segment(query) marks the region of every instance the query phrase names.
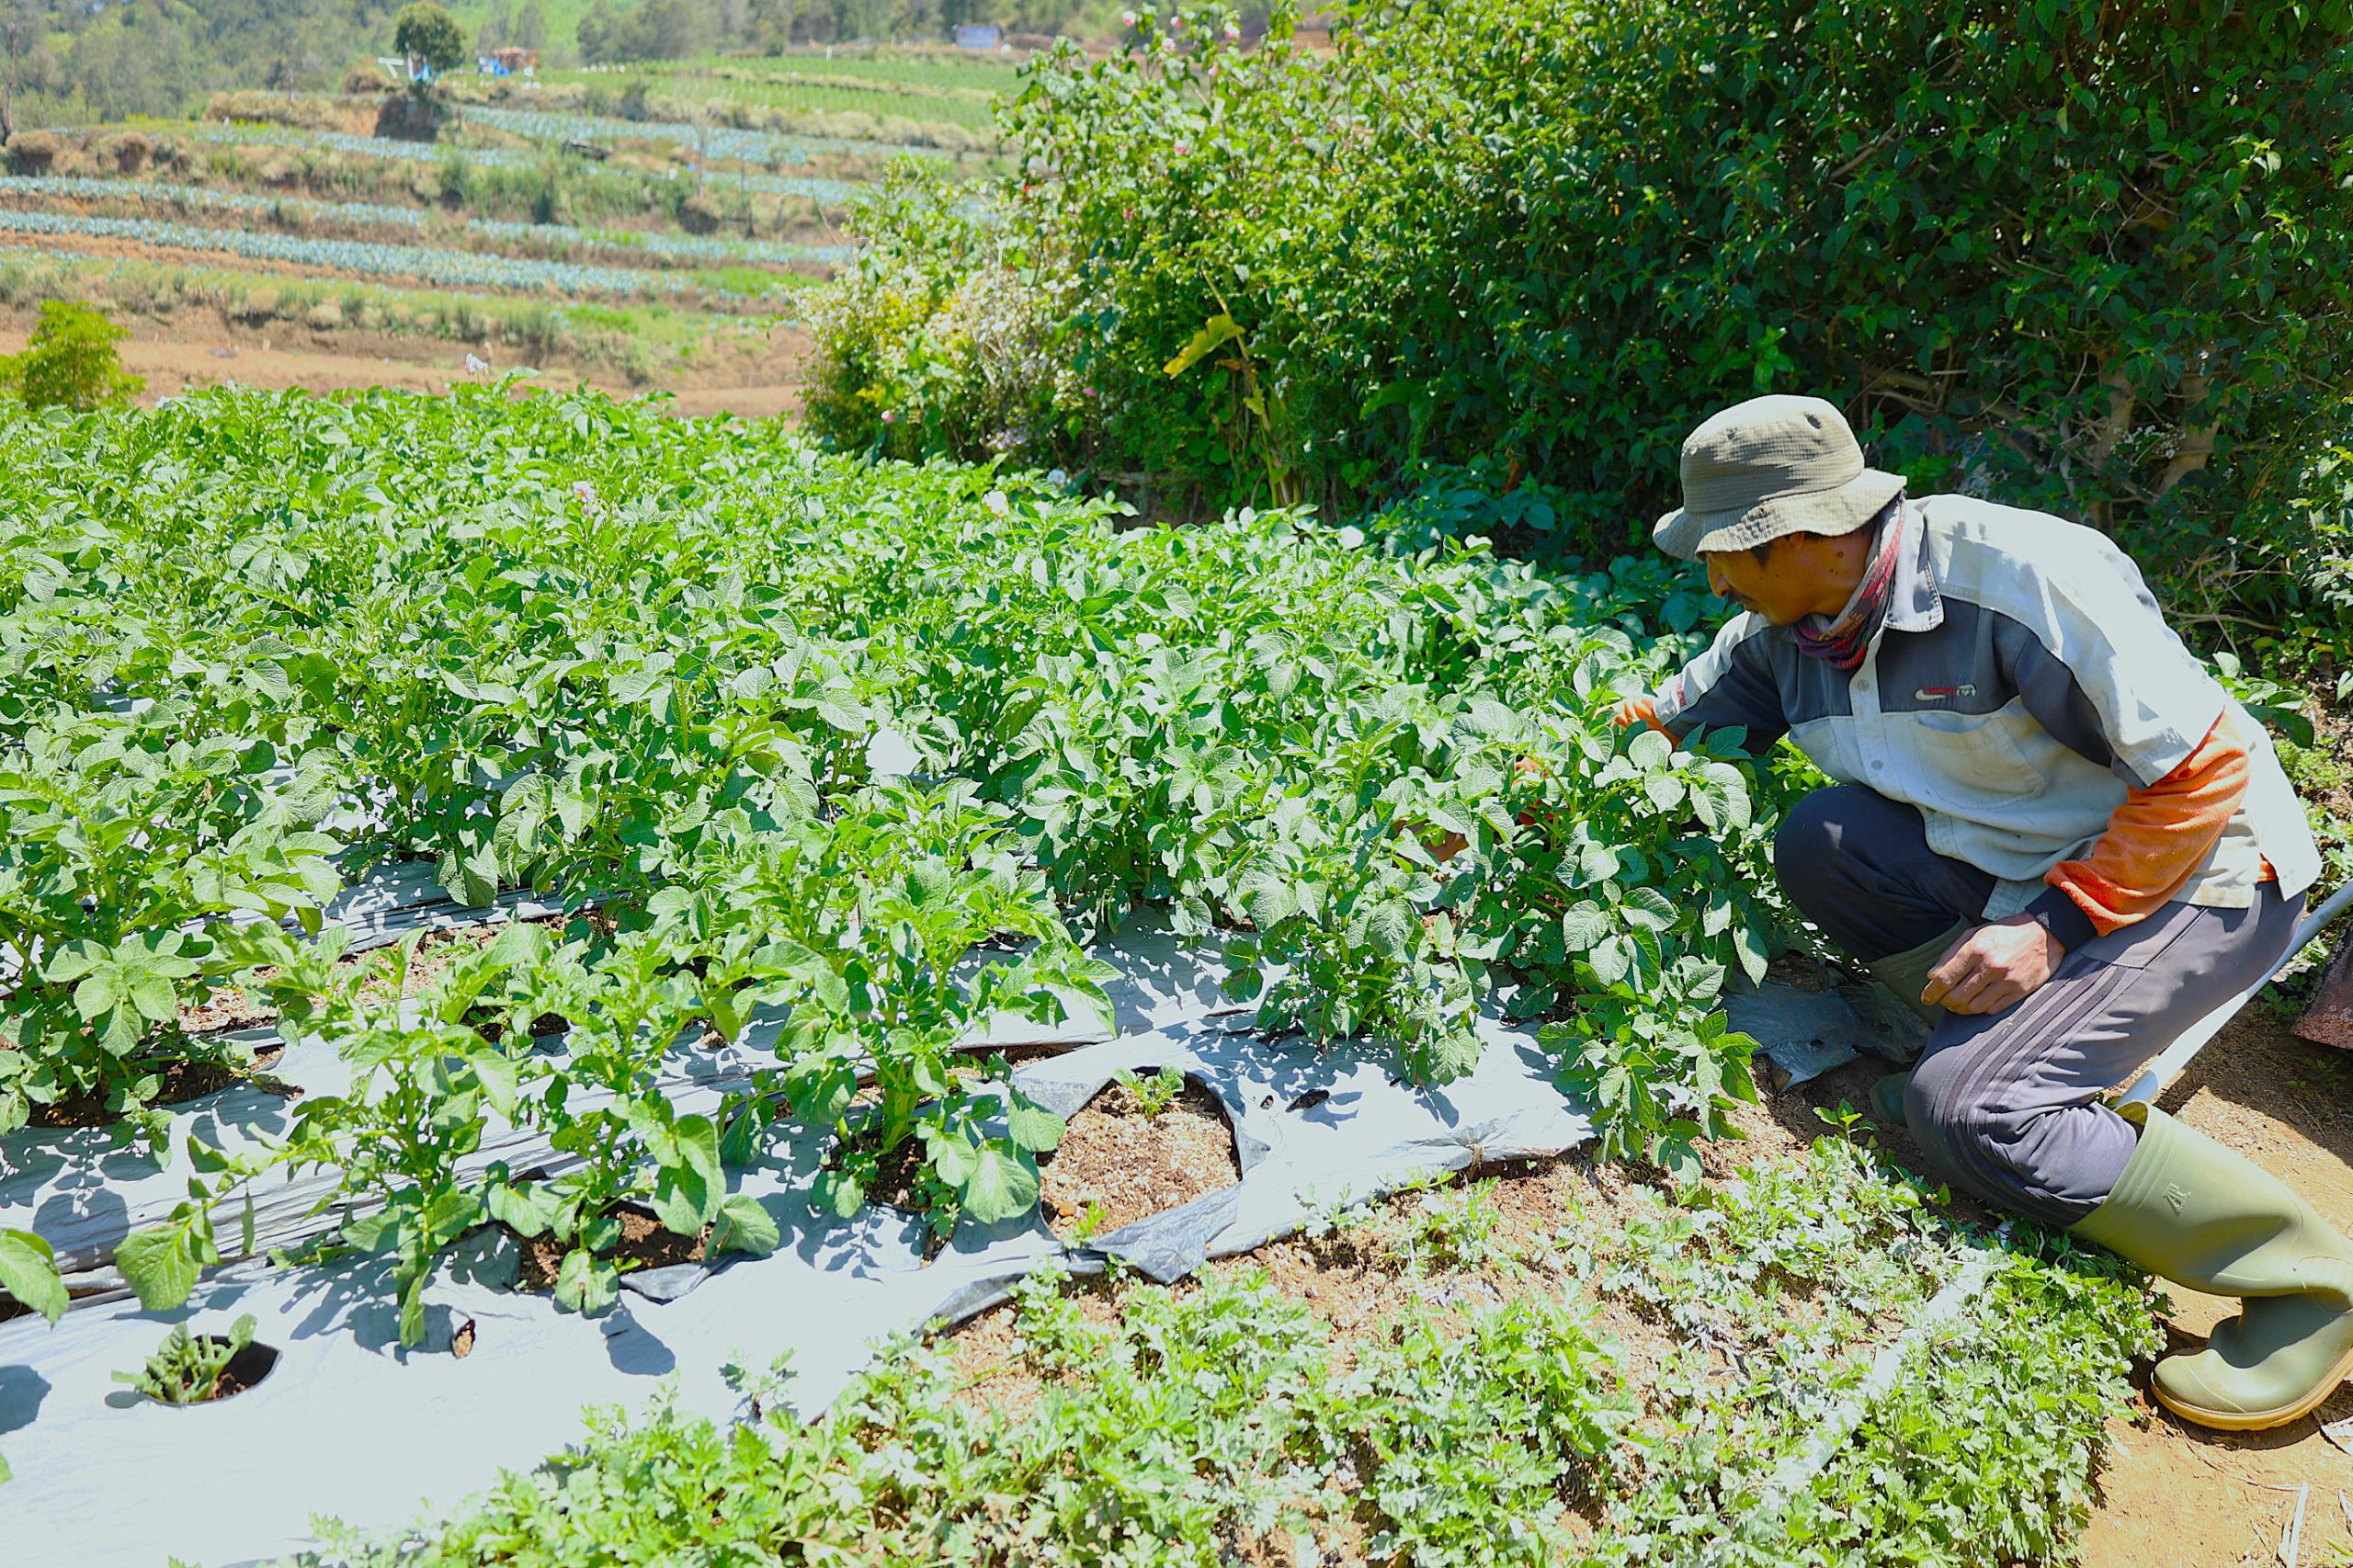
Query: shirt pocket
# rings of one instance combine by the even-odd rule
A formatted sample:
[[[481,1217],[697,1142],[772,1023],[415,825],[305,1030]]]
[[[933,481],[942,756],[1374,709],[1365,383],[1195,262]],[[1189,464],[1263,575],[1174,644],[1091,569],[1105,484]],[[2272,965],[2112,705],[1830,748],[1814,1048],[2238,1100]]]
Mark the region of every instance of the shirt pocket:
[[[2013,733],[2013,721],[2006,710],[1977,715],[1928,710],[1905,715],[1896,724],[1913,777],[1907,780],[1919,802],[1970,820],[1986,820],[1989,809],[2040,795],[2050,788],[2051,778],[2030,761]]]

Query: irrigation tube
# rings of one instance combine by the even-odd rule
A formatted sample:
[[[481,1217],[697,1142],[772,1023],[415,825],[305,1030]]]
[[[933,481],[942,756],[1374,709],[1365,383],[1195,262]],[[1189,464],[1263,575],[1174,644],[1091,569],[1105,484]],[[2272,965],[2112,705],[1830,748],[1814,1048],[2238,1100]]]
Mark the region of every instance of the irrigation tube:
[[[1784,1458],[1766,1483],[1755,1507],[1743,1521],[1737,1537],[1754,1543],[1762,1533],[1776,1529],[1792,1501],[1812,1485],[1836,1452],[1846,1445],[1871,1406],[1892,1388],[1918,1347],[1970,1310],[2006,1256],[1999,1250],[1980,1248],[1973,1252],[1902,1335],[1881,1350],[1865,1377],[1824,1417],[1816,1433],[1804,1446]],[[1734,1542],[1720,1539],[1702,1555],[1703,1563],[1719,1563]]]

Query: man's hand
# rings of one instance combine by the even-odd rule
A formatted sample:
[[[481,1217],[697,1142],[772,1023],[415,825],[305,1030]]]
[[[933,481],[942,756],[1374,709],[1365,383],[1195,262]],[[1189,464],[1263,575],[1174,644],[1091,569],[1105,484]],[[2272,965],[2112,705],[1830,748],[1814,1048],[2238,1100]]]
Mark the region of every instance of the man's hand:
[[[2065,956],[2065,947],[2029,915],[2021,915],[1977,927],[1958,939],[1930,972],[1922,995],[1922,1002],[1964,1015],[1988,1015],[2004,1011],[2026,998],[2052,977]]]
[[[1622,700],[1614,710],[1613,719],[1617,727],[1622,729],[1643,726],[1666,733],[1657,719],[1655,709],[1655,698],[1645,692]]]

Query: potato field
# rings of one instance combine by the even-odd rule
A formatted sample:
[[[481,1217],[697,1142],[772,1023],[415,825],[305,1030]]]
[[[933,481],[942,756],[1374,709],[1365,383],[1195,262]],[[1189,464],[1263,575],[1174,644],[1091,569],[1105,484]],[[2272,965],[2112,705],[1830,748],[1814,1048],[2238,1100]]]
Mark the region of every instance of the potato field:
[[[2353,1407],[2328,1280],[2148,1265],[2249,1299],[2164,1290],[2095,1221],[2255,1237],[2263,1219],[2183,1220],[2278,1176],[2296,1247],[2353,1226],[2353,1054],[2302,1028],[2353,990],[2321,942],[2188,1008],[2297,896],[2316,930],[2353,892],[2353,7],[1756,0],[1350,0],[1343,6],[646,0],[239,0],[110,6],[34,0],[0,26],[0,1568],[2353,1568]],[[2170,1029],[2123,1122],[2068,1085]],[[2071,630],[2157,612],[2161,676]],[[2170,1395],[2265,1333],[2245,1400]],[[2014,1165],[2054,1211],[2098,1207],[2066,1231],[1998,1210]],[[2190,887],[2217,937],[2141,948]]]
[[[1699,1177],[1699,1147],[1755,1089],[1719,995],[1763,974],[1771,914],[1752,901],[1779,787],[1751,763],[1617,732],[1609,710],[1692,646],[1693,598],[1648,567],[1552,576],[1457,543],[1415,554],[1276,511],[1170,530],[1033,477],[833,457],[780,428],[665,419],[653,407],[487,387],[447,398],[208,392],[143,413],[6,413],[0,757],[2,1284],[30,1312],[0,1331],[40,1385],[10,1404],[6,1450],[50,1552],[104,1494],[100,1449],[185,1477],[188,1506],[124,1528],[119,1561],[236,1560],[324,1539],[360,1560],[411,1561],[388,1528],[560,1447],[591,1398],[640,1402],[667,1374],[686,1402],[602,1433],[564,1489],[659,1447],[661,1482],[591,1524],[528,1478],[506,1483],[435,1561],[519,1561],[483,1539],[631,1537],[664,1562],[667,1487],[744,1499],[722,1530],[756,1562],[834,1546],[894,1560],[1006,1561],[1022,1540],[1093,1541],[1107,1560],[1214,1562],[1223,1541],[1331,1539],[1406,1561],[1750,1562],[1775,1529],[1818,1530],[1827,1561],[1877,1561],[1870,1541],[1963,1528],[2048,1547],[2081,1512],[2090,1444],[2143,1323],[2138,1292],[2040,1242],[1995,1253],[1838,1141],[1707,1201],[1517,1234],[1471,1190],[1426,1193],[1394,1235],[1373,1199],[1465,1165],[1589,1147]],[[1044,1222],[1040,1167],[1105,1085],[1157,1070],[1213,1094],[1240,1181],[1119,1229]],[[1190,1294],[1153,1284],[1286,1235],[1511,1286],[1449,1299],[1469,1339],[1423,1313],[1341,1375],[1315,1327],[1241,1272]],[[960,1412],[932,1351],[891,1338],[1014,1295],[1027,1377],[1086,1373],[1045,1405]],[[289,1456],[315,1423],[355,1420],[402,1435],[367,1469]],[[1988,1414],[2037,1428],[1996,1486],[1948,1473]],[[1934,1503],[1860,1514],[1831,1503],[1893,1466]],[[1120,1312],[1082,1321],[1053,1281],[1108,1271]],[[1892,1386],[1929,1347],[1974,1407]],[[1635,1313],[1649,1373],[1618,1362],[1595,1305]],[[280,1505],[235,1494],[267,1454],[288,1480]],[[1953,1307],[1992,1290],[2015,1308],[1961,1324]],[[207,1427],[149,1421],[178,1389]],[[1803,1282],[1856,1276],[1870,1289],[1833,1304]],[[765,1409],[767,1440],[709,1423]]]

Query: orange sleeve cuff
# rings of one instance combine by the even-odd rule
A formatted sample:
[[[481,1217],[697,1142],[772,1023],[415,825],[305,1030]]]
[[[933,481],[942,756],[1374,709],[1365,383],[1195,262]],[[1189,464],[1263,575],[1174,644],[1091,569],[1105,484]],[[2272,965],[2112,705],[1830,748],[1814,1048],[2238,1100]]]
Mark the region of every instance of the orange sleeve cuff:
[[[2082,911],[2097,933],[2105,934],[2139,921],[2165,904],[2211,851],[2244,799],[2252,774],[2245,718],[2231,707],[2179,767],[2147,788],[2131,790],[2084,858],[2053,866],[2044,880]]]

